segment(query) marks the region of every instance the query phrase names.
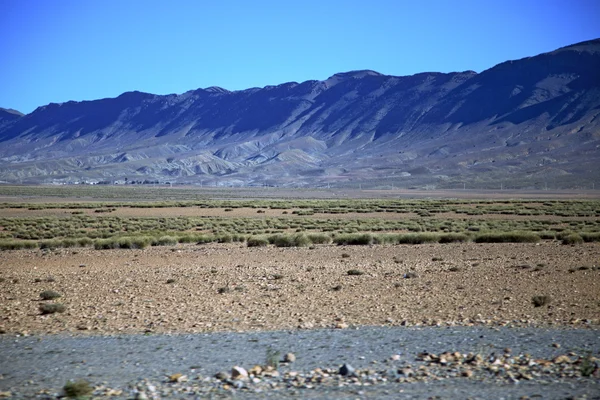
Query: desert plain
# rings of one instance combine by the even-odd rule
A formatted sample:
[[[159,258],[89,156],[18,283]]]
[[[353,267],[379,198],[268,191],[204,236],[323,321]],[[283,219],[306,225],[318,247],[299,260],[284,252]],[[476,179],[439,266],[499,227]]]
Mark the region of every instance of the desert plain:
[[[270,332],[342,331],[380,326],[398,329],[467,327],[501,329],[550,329],[597,330],[600,322],[600,249],[597,237],[600,220],[598,201],[590,198],[576,200],[494,199],[435,200],[377,199],[324,200],[264,199],[199,200],[182,204],[177,200],[152,199],[141,208],[138,200],[42,197],[4,197],[0,213],[5,249],[0,252],[0,331],[3,337],[101,336]],[[24,239],[15,237],[37,229],[38,223],[65,236],[57,239],[45,235]],[[92,237],[75,245],[69,229]],[[61,310],[43,311],[47,304],[61,304]],[[9,250],[16,242],[30,243],[24,248]],[[132,236],[146,239],[131,243]],[[160,206],[149,206],[152,201],[161,201]],[[261,238],[255,245],[251,238]]]

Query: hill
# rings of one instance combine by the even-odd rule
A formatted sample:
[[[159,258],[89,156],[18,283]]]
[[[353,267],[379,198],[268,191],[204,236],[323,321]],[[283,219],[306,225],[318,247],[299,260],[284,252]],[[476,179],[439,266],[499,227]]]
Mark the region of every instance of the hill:
[[[156,181],[212,185],[345,186],[384,187],[389,184],[398,187],[491,187],[564,188],[589,187],[600,178],[600,38],[528,58],[504,62],[482,72],[422,73],[411,76],[390,76],[367,70],[338,73],[323,81],[290,82],[272,86],[235,91],[214,87],[165,96],[129,91],[116,98],[45,105],[26,116],[0,109],[0,180],[11,182],[46,183],[85,181]]]

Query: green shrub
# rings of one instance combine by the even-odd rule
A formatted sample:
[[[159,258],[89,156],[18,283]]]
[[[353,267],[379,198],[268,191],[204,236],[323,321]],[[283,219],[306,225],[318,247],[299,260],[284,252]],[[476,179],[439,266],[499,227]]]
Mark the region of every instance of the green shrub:
[[[583,237],[580,235],[576,233],[572,233],[572,234],[567,235],[562,238],[562,244],[568,245],[579,244],[583,243],[584,241]]]
[[[88,382],[83,380],[80,380],[75,382],[69,381],[64,385],[63,390],[66,396],[70,398],[80,398],[84,396],[87,396],[93,393],[93,389]]]
[[[434,243],[439,242],[440,238],[440,235],[433,233],[428,233],[415,233],[403,234],[397,235],[397,244],[413,244]]]
[[[332,239],[331,238],[328,234],[322,233],[311,233],[307,234],[308,239],[314,244],[326,244],[331,243]]]
[[[46,315],[47,314],[60,313],[65,312],[66,308],[63,304],[59,303],[42,303],[44,304],[40,304],[39,309],[41,313],[42,314]]]
[[[250,247],[264,247],[269,245],[269,241],[267,238],[259,236],[253,236],[247,239],[247,246]]]
[[[532,296],[532,302],[535,307],[541,307],[541,306],[549,304],[551,300],[550,296],[542,295]]]
[[[13,250],[30,249],[34,249],[39,247],[38,242],[34,241],[19,241],[10,239],[12,240],[0,240],[0,250]]]
[[[440,235],[439,240],[440,243],[459,243],[468,242],[470,238],[469,236],[463,233],[446,233],[448,234],[444,234]]]
[[[57,292],[50,290],[46,290],[40,293],[40,298],[43,300],[52,300],[61,297],[61,295]]]
[[[556,232],[552,231],[549,231],[545,230],[547,231],[542,231],[538,232],[538,234],[542,240],[552,240],[556,239]]]
[[[333,242],[338,245],[369,245],[374,243],[374,238],[372,234],[368,233],[364,233],[362,234],[344,234],[337,236],[333,239]]]
[[[152,246],[170,246],[175,245],[179,242],[178,238],[171,236],[169,236],[165,235],[153,240],[152,242]]]
[[[481,233],[476,236],[474,240],[477,243],[533,243],[538,242],[542,239],[538,235],[532,232],[522,231],[514,231],[510,232],[493,232]]]
[[[312,243],[308,236],[302,233],[297,233],[292,235],[278,234],[269,236],[268,239],[269,243],[273,244],[277,247],[303,247],[311,245]]]
[[[600,242],[600,232],[582,232],[580,235],[585,242]]]
[[[356,269],[352,269],[347,271],[347,275],[352,276],[359,276],[364,274],[364,272],[360,270]]]
[[[85,247],[90,246],[94,244],[93,240],[87,237],[84,237],[76,239],[79,246],[80,247]]]
[[[53,240],[45,240],[40,242],[39,244],[39,248],[42,249],[56,249],[62,247],[62,242],[59,240],[51,239]]]

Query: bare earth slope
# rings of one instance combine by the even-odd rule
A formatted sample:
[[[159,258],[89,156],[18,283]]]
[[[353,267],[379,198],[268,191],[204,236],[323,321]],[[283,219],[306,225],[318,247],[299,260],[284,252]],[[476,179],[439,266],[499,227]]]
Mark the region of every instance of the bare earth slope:
[[[15,182],[66,182],[122,179],[232,185],[321,186],[325,185],[382,187],[386,185],[457,188],[467,183],[472,187],[541,187],[565,188],[588,187],[598,178],[600,87],[600,40],[592,40],[521,60],[508,61],[483,72],[425,73],[401,77],[383,75],[373,71],[355,71],[336,74],[323,81],[294,82],[233,92],[216,87],[163,96],[130,91],[112,99],[46,105],[27,115],[0,119],[0,180]]]

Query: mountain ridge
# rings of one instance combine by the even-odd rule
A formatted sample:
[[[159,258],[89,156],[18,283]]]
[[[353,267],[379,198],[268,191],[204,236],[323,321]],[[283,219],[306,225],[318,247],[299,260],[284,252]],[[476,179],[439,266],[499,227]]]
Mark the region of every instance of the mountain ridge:
[[[517,187],[538,187],[552,182],[560,187],[585,185],[597,179],[600,100],[600,39],[578,43],[535,56],[503,62],[480,73],[469,71],[446,73],[427,72],[404,76],[385,75],[369,69],[337,73],[322,81],[292,82],[234,91],[213,86],[180,94],[158,95],[134,91],[111,98],[80,102],[50,103],[26,115],[8,120],[0,119],[0,180],[11,182],[58,183],[79,181],[150,180],[229,185],[319,186],[324,184],[423,187],[453,187],[465,182],[481,187],[498,184],[499,178]]]

